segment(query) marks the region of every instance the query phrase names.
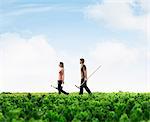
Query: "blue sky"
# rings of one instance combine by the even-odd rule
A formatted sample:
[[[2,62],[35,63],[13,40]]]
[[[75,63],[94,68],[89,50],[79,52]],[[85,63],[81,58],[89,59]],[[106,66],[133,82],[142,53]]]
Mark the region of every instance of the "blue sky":
[[[88,59],[89,64],[91,64],[91,69],[97,66],[96,62],[99,63],[103,63],[107,67],[104,72],[103,76],[107,76],[107,70],[113,70],[114,67],[118,67],[112,72],[116,72],[115,77],[110,72],[110,79],[105,79],[105,77],[101,78],[105,81],[109,81],[113,83],[118,80],[117,75],[117,70],[125,70],[126,72],[121,72],[119,76],[123,76],[124,82],[130,82],[130,74],[126,73],[130,71],[133,73],[133,81],[138,79],[144,81],[143,88],[147,85],[149,79],[148,75],[149,70],[145,70],[148,64],[149,58],[149,29],[149,23],[150,11],[148,6],[149,0],[121,0],[123,1],[115,0],[58,0],[60,1],[52,0],[11,0],[3,1],[5,0],[0,0],[0,43],[2,48],[1,51],[1,55],[4,60],[1,62],[1,66],[4,66],[4,61],[10,59],[11,61],[11,56],[17,57],[19,58],[13,59],[17,62],[14,66],[9,62],[5,64],[9,65],[16,69],[16,76],[14,81],[18,81],[20,80],[17,76],[20,66],[22,67],[23,62],[19,62],[22,58],[20,53],[20,58],[14,50],[20,50],[25,56],[25,60],[30,59],[30,53],[37,54],[37,53],[45,55],[47,54],[48,59],[45,56],[45,60],[48,60],[53,57],[55,61],[55,54],[49,52],[49,53],[43,54],[43,51],[50,50],[50,46],[52,48],[59,58],[65,61],[70,61],[70,65],[74,65],[76,59],[82,56]],[[44,47],[40,47],[41,52],[35,51],[39,42]],[[12,73],[7,74],[8,69],[5,66],[2,71],[6,70],[3,76],[6,75],[8,76]],[[25,53],[26,48],[30,48],[28,47],[33,47],[33,51],[29,49],[32,52]],[[30,80],[36,81],[36,77],[34,80],[34,76],[32,73],[27,75],[32,76]],[[5,79],[9,84],[10,79],[2,77],[4,83]],[[57,62],[50,64],[46,61],[48,67],[53,65]],[[67,81],[70,77],[74,77],[75,81],[77,76],[67,76]],[[32,63],[26,64],[27,65],[31,65],[37,58],[34,54],[35,58]],[[139,78],[135,78],[138,74],[142,74]],[[19,47],[20,44],[25,46],[21,49]],[[35,40],[37,39],[36,43],[29,43]],[[26,74],[24,73],[31,69],[26,70],[21,74]],[[137,72],[136,68],[142,70]],[[95,80],[101,80],[99,77]],[[131,68],[123,67],[121,66],[126,66]],[[73,72],[69,68],[68,71]],[[124,78],[129,76],[129,79]],[[46,76],[48,80],[48,73]],[[14,54],[10,53],[14,51]],[[53,54],[51,57],[49,54]],[[47,72],[47,69],[43,70]],[[45,75],[43,73],[43,78]],[[119,62],[119,65],[116,63]],[[75,65],[73,68],[75,69]],[[27,81],[30,79],[26,79]]]
[[[89,34],[94,37],[99,35],[99,32],[95,31],[97,27],[97,26],[92,23],[88,22],[84,17],[83,12],[82,12],[85,6],[86,6],[91,2],[87,1],[86,2],[76,1],[65,1],[55,2],[51,0],[52,1],[45,1],[47,2],[39,1],[20,1],[22,2],[17,1],[8,5],[7,1],[2,8],[2,11],[4,15],[2,19],[3,19],[4,23],[2,24],[1,33],[10,31],[11,32],[21,32],[25,30],[29,31],[34,34],[45,34],[51,39],[55,41],[54,45],[56,45],[61,44],[64,48],[69,45],[73,43],[79,46],[77,42],[82,42],[82,40],[87,40],[87,42],[90,41],[87,36]],[[28,8],[32,8],[29,5],[34,6],[33,9],[38,9],[38,5],[42,7],[41,11],[34,12],[34,10],[31,10],[31,12],[23,12],[18,15],[11,15],[11,11],[13,13],[23,10],[27,10]],[[47,7],[52,8],[52,10],[44,10],[43,12],[42,8],[43,9]],[[9,15],[8,16],[6,15],[5,17],[5,13]],[[52,43],[54,42],[49,42]]]
[[[93,5],[97,3],[101,3],[100,1],[94,0],[87,0],[83,1],[77,0],[72,0],[68,1],[68,0],[55,1],[51,0],[45,1],[33,0],[29,1],[23,0],[22,1],[16,0],[9,2],[6,1],[1,1],[1,20],[2,18],[0,33],[9,32],[25,33],[21,35],[30,36],[30,33],[32,33],[31,35],[43,34],[47,36],[49,38],[49,42],[57,48],[68,49],[70,49],[71,52],[73,48],[74,50],[78,47],[80,47],[81,51],[86,50],[87,47],[82,46],[85,42],[87,46],[89,45],[91,46],[95,44],[92,44],[98,42],[101,40],[106,39],[110,39],[114,38],[119,39],[124,39],[126,44],[133,45],[133,46],[137,44],[137,42],[140,44],[139,40],[145,40],[145,35],[139,33],[143,33],[136,30],[119,30],[115,28],[111,27],[107,27],[102,23],[97,24],[97,23],[88,19],[85,14],[85,10],[89,5]],[[141,10],[142,11],[140,7],[136,7],[136,9],[131,9],[135,13],[141,13]],[[74,48],[71,47],[72,43]],[[143,42],[143,44],[147,44],[145,43]]]

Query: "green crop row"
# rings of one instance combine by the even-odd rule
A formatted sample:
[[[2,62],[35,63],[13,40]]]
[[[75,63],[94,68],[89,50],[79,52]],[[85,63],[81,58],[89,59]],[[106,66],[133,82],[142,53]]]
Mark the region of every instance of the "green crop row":
[[[121,92],[123,93],[95,93],[92,95],[85,94],[83,95],[79,95],[76,93],[72,93],[69,95],[59,95],[56,93],[49,93],[51,94],[46,93],[40,94],[29,93],[19,94],[12,93],[5,94],[7,93],[1,93],[0,96],[0,122],[150,122],[150,93],[125,93]]]

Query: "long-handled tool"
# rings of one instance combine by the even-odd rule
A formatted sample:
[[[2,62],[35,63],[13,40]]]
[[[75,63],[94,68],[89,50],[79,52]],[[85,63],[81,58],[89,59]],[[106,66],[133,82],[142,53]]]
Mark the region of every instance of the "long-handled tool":
[[[94,72],[90,74],[88,78],[86,79],[88,80],[93,74],[99,70],[102,65],[98,66]],[[85,81],[79,86],[75,85],[76,87],[80,89],[80,88],[86,81]]]
[[[58,88],[52,85],[50,86],[56,89],[58,89]]]
[[[52,84],[51,87],[57,89],[58,91],[58,87],[53,86]],[[62,88],[64,87],[62,86],[61,86]]]

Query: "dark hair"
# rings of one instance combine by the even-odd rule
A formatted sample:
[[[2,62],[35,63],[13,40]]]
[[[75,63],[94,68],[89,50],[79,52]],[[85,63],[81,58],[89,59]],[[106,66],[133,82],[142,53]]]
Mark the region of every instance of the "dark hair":
[[[83,62],[81,63],[84,63],[84,59],[82,58],[79,60]]]
[[[60,62],[60,64],[63,68],[64,67],[64,63],[62,62]]]

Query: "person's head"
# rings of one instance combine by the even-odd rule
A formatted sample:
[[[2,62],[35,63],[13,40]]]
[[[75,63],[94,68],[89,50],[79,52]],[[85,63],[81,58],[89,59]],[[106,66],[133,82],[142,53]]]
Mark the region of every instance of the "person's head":
[[[80,59],[80,64],[84,64],[84,62],[85,62],[83,58]]]
[[[60,62],[59,65],[60,67],[64,67],[64,63],[62,62]]]

